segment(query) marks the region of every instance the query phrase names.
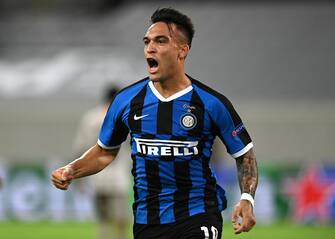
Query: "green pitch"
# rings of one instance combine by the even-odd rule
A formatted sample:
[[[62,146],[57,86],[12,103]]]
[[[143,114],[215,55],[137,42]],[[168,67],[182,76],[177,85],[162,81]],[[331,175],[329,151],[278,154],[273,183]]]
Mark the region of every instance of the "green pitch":
[[[0,238],[3,239],[73,239],[77,238],[84,239],[93,239],[97,238],[97,227],[96,223],[79,223],[73,222],[63,223],[39,222],[33,223],[11,222],[0,222]],[[328,239],[335,239],[335,226],[331,225],[327,226],[305,225],[306,226],[298,225],[291,225],[287,223],[283,223],[281,224],[275,224],[270,226],[258,225],[251,232],[238,235],[234,235],[230,225],[224,225],[223,239],[282,239],[313,239],[317,238]],[[131,225],[129,225],[129,239],[131,239]]]

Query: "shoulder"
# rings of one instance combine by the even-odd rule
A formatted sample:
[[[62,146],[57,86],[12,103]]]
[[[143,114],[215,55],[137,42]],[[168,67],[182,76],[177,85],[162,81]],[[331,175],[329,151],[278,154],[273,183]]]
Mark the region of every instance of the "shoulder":
[[[127,107],[133,98],[145,87],[146,87],[148,82],[149,82],[149,77],[142,79],[122,89],[117,93],[111,103],[109,109],[109,113],[110,111],[115,112],[123,112]]]
[[[199,81],[190,77],[191,80],[194,87],[194,90],[198,93],[200,98],[207,104],[210,106],[221,105],[225,107],[229,110],[233,107],[231,101],[223,94],[219,92]]]
[[[118,105],[127,105],[143,88],[147,86],[148,82],[150,81],[148,77],[146,77],[120,90],[115,96],[112,102],[113,105],[117,104]]]
[[[136,94],[140,91],[145,87],[146,87],[147,83],[150,81],[148,77],[146,77],[122,89],[116,94],[115,98],[120,98],[123,100],[127,100],[131,99],[136,96]]]

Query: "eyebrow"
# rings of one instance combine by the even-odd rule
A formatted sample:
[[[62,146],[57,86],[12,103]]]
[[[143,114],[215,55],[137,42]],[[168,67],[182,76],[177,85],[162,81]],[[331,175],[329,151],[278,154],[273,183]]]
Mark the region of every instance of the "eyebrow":
[[[168,39],[168,37],[164,35],[157,35],[159,36],[155,36],[155,37],[151,39],[156,39],[163,38]],[[146,36],[144,38],[143,36],[143,41],[146,40],[150,40],[150,38]]]

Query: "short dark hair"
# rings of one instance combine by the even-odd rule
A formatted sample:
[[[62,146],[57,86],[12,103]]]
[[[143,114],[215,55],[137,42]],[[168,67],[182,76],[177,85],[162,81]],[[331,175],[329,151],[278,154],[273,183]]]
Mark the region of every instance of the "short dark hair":
[[[153,24],[158,22],[173,23],[176,25],[177,29],[184,33],[187,38],[189,47],[191,47],[192,41],[194,35],[195,29],[194,31],[194,26],[190,18],[184,14],[172,8],[159,8],[152,14],[151,19],[151,23]]]

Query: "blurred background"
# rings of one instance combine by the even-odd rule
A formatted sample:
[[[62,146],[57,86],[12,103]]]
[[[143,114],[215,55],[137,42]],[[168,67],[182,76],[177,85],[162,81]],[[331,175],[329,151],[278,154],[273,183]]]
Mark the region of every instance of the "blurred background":
[[[50,171],[75,159],[74,139],[84,113],[100,104],[103,90],[112,83],[122,87],[146,77],[146,65],[143,59],[143,47],[142,38],[148,26],[151,14],[159,7],[174,7],[192,17],[196,32],[191,51],[187,61],[187,71],[191,76],[220,91],[230,99],[244,121],[253,139],[260,170],[260,182],[256,198],[255,212],[260,226],[282,222],[312,225],[328,225],[333,228],[335,221],[335,158],[334,154],[335,116],[335,29],[335,5],[330,1],[241,1],[203,1],[199,0],[177,1],[87,0],[0,0],[0,223],[0,227],[9,222],[82,222],[94,227],[97,220],[97,213],[94,207],[94,187],[88,179],[84,186],[73,187],[66,193],[54,189],[49,182]],[[230,207],[223,215],[228,223],[231,207],[239,198],[240,192],[237,184],[235,163],[226,153],[221,143],[217,141],[213,164],[220,184],[226,188]],[[129,189],[129,212],[132,199],[132,189],[130,184]],[[8,239],[21,232],[17,231],[0,238]]]

